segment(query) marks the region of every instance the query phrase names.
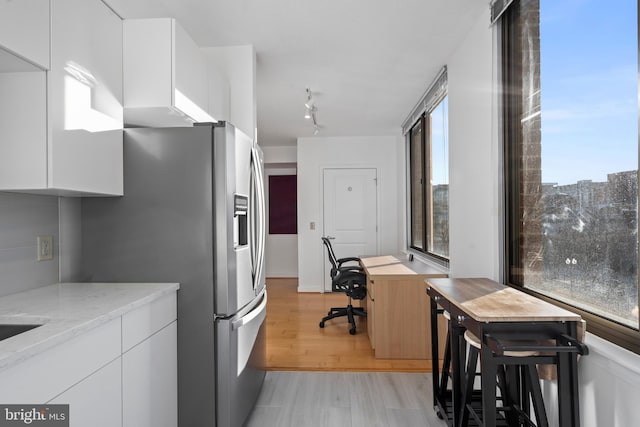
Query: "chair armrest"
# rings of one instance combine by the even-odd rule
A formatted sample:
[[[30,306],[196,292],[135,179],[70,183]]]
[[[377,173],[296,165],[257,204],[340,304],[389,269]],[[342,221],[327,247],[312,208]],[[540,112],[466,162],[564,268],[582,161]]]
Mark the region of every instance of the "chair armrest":
[[[363,270],[363,268],[359,266],[341,266],[336,270],[340,273],[347,272],[362,272]]]
[[[354,257],[346,257],[344,258],[340,258],[336,260],[339,266],[344,263],[349,262],[355,262],[359,263],[360,262],[360,258]]]

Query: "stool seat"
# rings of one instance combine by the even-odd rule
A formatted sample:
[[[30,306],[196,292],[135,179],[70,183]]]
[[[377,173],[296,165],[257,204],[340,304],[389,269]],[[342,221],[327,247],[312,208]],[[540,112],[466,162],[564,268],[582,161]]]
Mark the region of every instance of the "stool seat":
[[[481,341],[476,335],[471,332],[467,330],[464,334],[464,337],[467,343],[477,349],[481,349]],[[518,357],[525,357],[534,356],[539,354],[539,352],[533,351],[505,351],[503,356]],[[523,341],[516,341],[512,340],[504,343],[510,345],[517,345],[530,343]]]

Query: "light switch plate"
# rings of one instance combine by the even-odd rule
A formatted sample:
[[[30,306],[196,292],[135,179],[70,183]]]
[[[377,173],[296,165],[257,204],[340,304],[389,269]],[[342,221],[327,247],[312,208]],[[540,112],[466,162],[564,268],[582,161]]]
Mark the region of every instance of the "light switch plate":
[[[53,236],[37,236],[37,261],[52,260],[53,258]]]

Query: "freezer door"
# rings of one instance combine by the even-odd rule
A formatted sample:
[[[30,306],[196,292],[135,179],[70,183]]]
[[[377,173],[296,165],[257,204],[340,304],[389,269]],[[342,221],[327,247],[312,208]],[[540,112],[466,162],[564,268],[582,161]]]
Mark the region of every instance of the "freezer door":
[[[259,395],[265,377],[266,345],[266,326],[264,321],[266,316],[267,295],[265,290],[256,300],[256,304],[251,304],[251,310],[228,319],[221,319],[216,321],[216,333],[217,392],[216,417],[218,426],[241,427],[251,412]]]

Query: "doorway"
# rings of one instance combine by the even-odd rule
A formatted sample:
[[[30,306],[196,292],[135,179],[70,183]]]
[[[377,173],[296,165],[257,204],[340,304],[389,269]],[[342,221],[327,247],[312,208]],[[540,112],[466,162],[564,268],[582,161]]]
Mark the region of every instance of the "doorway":
[[[377,187],[377,168],[325,168],[323,172],[323,195],[324,235],[330,238],[337,258],[370,255],[377,255],[378,242]],[[324,291],[331,292],[330,269],[326,251],[323,251],[325,263],[324,274]]]

